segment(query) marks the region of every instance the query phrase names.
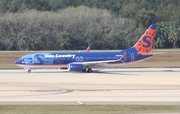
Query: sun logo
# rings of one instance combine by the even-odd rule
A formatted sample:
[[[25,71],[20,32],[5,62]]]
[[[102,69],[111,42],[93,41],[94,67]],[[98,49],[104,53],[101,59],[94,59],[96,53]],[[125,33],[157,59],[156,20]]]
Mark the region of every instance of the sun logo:
[[[152,46],[155,35],[155,33],[156,31],[150,28],[143,34],[143,35],[140,39],[135,45],[136,46],[134,46],[136,50],[138,53],[139,54],[147,54],[151,53]]]
[[[138,46],[137,51],[143,53],[149,53],[151,50],[152,44],[151,40],[152,41],[150,36],[145,36],[138,42]]]

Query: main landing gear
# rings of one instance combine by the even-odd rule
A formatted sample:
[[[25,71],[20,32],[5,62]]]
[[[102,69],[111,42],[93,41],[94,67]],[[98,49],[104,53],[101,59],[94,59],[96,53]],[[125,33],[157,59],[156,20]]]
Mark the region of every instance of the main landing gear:
[[[92,73],[92,69],[87,66],[88,67],[86,67],[81,71],[84,72]]]
[[[31,69],[28,69],[28,73],[31,73]]]

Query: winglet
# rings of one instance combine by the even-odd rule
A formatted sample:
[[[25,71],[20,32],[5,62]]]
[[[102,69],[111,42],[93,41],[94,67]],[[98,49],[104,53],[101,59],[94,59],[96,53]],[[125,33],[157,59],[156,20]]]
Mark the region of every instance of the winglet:
[[[91,44],[87,47],[86,52],[89,52],[91,47]]]

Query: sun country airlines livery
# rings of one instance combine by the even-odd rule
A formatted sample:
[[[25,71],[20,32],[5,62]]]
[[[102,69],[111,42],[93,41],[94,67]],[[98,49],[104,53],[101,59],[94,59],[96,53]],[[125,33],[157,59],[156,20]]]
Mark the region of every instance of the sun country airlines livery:
[[[22,57],[14,62],[15,65],[28,69],[29,74],[30,73],[32,68],[44,68],[51,67],[62,68],[66,67],[69,71],[88,72],[90,72],[89,73],[93,71],[92,68],[96,68],[106,66],[111,66],[126,65],[126,64],[144,60],[151,57],[153,55],[151,51],[153,42],[155,36],[156,30],[156,25],[152,24],[146,31],[134,46],[128,49],[122,50],[123,51],[109,52],[60,52],[53,52],[39,53],[29,54]]]

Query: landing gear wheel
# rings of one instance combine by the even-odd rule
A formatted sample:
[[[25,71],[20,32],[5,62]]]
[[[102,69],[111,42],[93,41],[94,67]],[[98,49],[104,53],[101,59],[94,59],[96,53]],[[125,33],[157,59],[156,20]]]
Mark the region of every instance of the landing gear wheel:
[[[28,73],[31,73],[31,70],[29,68]]]
[[[92,69],[90,68],[88,68],[87,72],[90,73],[92,73]]]

